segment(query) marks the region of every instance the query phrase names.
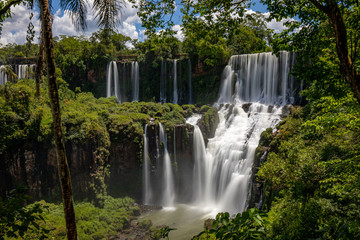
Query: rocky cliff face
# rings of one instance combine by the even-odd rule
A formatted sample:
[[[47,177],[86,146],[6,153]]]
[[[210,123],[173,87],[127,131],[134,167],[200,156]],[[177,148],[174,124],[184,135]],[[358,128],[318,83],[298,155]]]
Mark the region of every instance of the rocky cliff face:
[[[108,158],[101,167],[96,159],[94,146],[71,143],[66,143],[67,155],[72,179],[74,198],[78,199],[95,197],[94,185],[98,184],[98,179],[93,175],[100,172],[99,176],[104,176],[104,182],[107,187],[107,192],[113,196],[130,196],[140,200],[142,189],[142,143],[137,143],[134,141],[123,141],[119,142],[111,143]],[[36,144],[27,149],[18,149],[1,156],[5,164],[0,166],[0,189],[3,196],[12,189],[21,184],[29,186],[29,193],[33,199],[52,198],[56,198],[60,196],[60,188],[58,178],[56,154],[54,147]],[[175,164],[176,172],[187,172],[191,173],[193,169],[188,169],[194,161],[192,157],[193,137],[193,126],[186,124],[176,125],[167,133],[168,139],[168,151]],[[158,131],[158,125],[153,124],[148,126],[149,155],[152,162],[152,168],[155,169],[158,165],[158,160],[163,155],[163,150],[159,146]],[[211,136],[216,128],[216,115],[213,121],[208,117],[201,119],[200,124],[208,126],[202,129],[204,136]],[[192,176],[180,181],[185,186],[178,186],[180,194],[186,199],[186,183]]]

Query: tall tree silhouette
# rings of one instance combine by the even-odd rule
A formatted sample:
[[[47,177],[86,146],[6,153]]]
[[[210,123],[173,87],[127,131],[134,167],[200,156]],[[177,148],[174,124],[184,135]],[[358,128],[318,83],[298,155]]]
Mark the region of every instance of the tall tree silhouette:
[[[40,7],[41,35],[41,40],[37,75],[36,79],[37,85],[37,95],[39,96],[40,92],[39,85],[44,63],[46,61],[49,94],[53,119],[54,135],[56,150],[59,176],[62,193],[67,232],[67,238],[73,240],[77,240],[77,234],[74,209],[72,199],[72,190],[69,166],[67,161],[61,121],[61,116],[56,77],[56,69],[54,53],[54,45],[52,33],[52,19],[49,7],[50,5],[49,0],[37,0]],[[98,25],[107,29],[114,28],[120,16],[121,9],[124,4],[123,0],[94,0],[92,10],[97,18]],[[71,16],[76,28],[84,30],[86,28],[87,0],[60,0],[60,5],[63,10],[68,10]],[[8,0],[0,2],[0,24],[7,17],[11,16],[10,7],[20,4],[28,4],[32,7],[34,0]]]

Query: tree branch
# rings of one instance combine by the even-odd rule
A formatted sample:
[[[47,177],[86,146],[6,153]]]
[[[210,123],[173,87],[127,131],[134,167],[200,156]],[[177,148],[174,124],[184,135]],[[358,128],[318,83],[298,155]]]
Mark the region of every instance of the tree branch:
[[[316,0],[308,0],[314,5],[316,5],[314,6],[325,13],[327,13],[329,11],[328,8],[322,5]]]
[[[23,1],[21,0],[13,0],[9,1],[1,10],[0,8],[0,15],[2,15],[6,14],[6,13],[11,7],[12,6],[21,2]]]

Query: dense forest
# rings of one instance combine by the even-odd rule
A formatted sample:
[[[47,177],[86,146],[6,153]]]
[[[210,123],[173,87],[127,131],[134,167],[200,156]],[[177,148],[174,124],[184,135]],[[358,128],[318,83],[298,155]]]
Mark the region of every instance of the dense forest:
[[[138,216],[159,206],[142,205],[145,161],[157,159],[168,151],[173,160],[172,168],[178,170],[176,178],[182,179],[181,171],[187,167],[181,161],[194,153],[196,127],[185,121],[195,113],[201,116],[197,124],[208,148],[223,117],[231,124],[233,113],[250,117],[251,103],[242,103],[240,111],[235,92],[231,97],[236,101],[228,103],[217,102],[224,77],[232,55],[272,52],[279,57],[284,50],[295,54],[290,74],[301,86],[294,105],[287,105],[277,125],[262,132],[255,153],[255,159],[251,169],[251,183],[245,211],[239,213],[219,212],[215,218],[206,220],[204,229],[192,239],[360,239],[360,86],[359,63],[360,6],[357,1],[308,0],[294,1],[262,0],[269,12],[268,17],[260,13],[249,13],[252,1],[156,1],[150,0],[132,1],[148,37],[143,41],[135,40],[114,31],[122,2],[95,0],[92,9],[98,18],[99,30],[90,36],[52,36],[51,15],[48,1],[10,0],[0,2],[0,24],[12,16],[11,7],[22,3],[41,13],[41,40],[36,43],[31,25],[28,30],[27,43],[22,45],[10,44],[0,47],[0,76],[6,75],[6,82],[0,84],[0,239],[162,239],[177,230],[169,226],[154,226],[150,220]],[[140,101],[118,103],[116,96],[106,97],[108,62],[115,61],[124,68],[135,59],[140,64]],[[190,105],[185,100],[178,104],[160,101],[159,84],[163,63],[173,64],[175,58],[179,63],[179,84],[184,85],[191,73],[193,99]],[[83,1],[60,1],[63,9],[71,11],[77,28],[86,28],[84,16],[86,6]],[[23,62],[37,64],[24,79],[19,79],[13,66]],[[181,7],[183,40],[175,38],[173,14]],[[285,30],[276,34],[265,24],[272,19],[287,19]],[[166,130],[167,142],[160,140],[161,125]],[[185,186],[178,186],[180,194],[186,195]],[[226,117],[221,116],[221,108],[227,108]],[[231,87],[239,90],[238,82],[232,82]],[[278,106],[272,102],[267,113]],[[149,142],[149,151],[145,145],[146,138]],[[282,81],[289,76],[281,76]]]

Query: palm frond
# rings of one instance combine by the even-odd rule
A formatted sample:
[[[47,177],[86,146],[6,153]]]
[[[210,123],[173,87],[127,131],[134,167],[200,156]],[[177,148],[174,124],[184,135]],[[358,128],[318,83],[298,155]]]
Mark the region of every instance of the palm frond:
[[[102,27],[105,29],[109,29],[114,28],[117,24],[121,15],[121,11],[125,3],[123,0],[94,0],[93,6],[92,8],[95,13],[96,19],[97,17],[97,22],[98,26]]]
[[[87,0],[60,0],[60,5],[63,10],[69,10],[67,11],[66,11],[70,16],[77,30],[81,29],[84,30],[87,28],[86,20],[87,10]]]

